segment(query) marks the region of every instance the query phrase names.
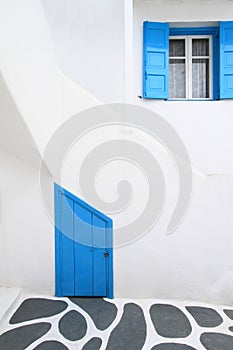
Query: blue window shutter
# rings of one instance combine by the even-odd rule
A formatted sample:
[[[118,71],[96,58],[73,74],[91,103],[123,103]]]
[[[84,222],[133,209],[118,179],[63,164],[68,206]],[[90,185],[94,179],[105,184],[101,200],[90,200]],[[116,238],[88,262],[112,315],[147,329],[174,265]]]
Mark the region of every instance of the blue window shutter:
[[[169,84],[168,80],[169,70],[169,24],[165,23],[149,22],[147,21],[143,23],[143,67],[143,97],[146,98],[164,99],[168,99]]]
[[[220,22],[220,99],[224,99],[233,98],[233,20],[228,22]]]

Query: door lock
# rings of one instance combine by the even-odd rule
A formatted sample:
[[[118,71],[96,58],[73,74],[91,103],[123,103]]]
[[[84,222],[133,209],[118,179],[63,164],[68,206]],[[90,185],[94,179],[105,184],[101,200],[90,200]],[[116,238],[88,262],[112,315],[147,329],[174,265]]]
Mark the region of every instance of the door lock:
[[[106,250],[104,253],[105,258],[106,258],[110,255],[109,254]]]

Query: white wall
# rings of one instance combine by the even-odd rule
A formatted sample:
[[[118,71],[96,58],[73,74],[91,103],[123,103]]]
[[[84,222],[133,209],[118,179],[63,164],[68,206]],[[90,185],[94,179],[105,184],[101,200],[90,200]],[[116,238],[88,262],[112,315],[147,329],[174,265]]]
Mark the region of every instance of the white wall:
[[[188,213],[179,228],[170,235],[165,235],[168,216],[166,212],[153,230],[140,240],[133,244],[116,250],[116,262],[115,266],[116,282],[116,294],[119,296],[150,297],[148,298],[200,300],[216,303],[227,304],[232,304],[233,298],[233,266],[231,249],[233,241],[232,237],[233,219],[232,215],[233,203],[233,176],[209,176],[202,178],[195,176],[192,201]]]
[[[231,20],[232,10],[232,0],[224,0],[220,2],[217,0],[149,0],[134,0],[134,9],[135,19],[142,19],[147,18],[146,20],[152,21],[155,20],[165,22],[186,21],[184,22],[193,21],[208,21]]]
[[[201,1],[166,0],[162,1],[158,0],[134,0],[134,33],[133,42],[134,46],[133,57],[133,64],[134,80],[132,86],[132,102],[151,109],[155,111],[165,118],[174,127],[181,137],[187,149],[192,162],[199,170],[205,173],[233,173],[233,160],[231,156],[233,149],[232,135],[231,131],[233,127],[232,113],[233,101],[196,102],[198,101],[187,102],[163,101],[139,99],[137,96],[142,94],[142,27],[143,21],[182,22],[188,22],[233,20],[233,2],[229,0],[224,0],[220,2],[216,0],[210,1],[205,0]]]
[[[69,1],[63,0],[41,0],[48,19],[48,23],[50,27],[59,64],[62,71],[77,84],[104,103],[108,102],[121,101],[124,99],[124,0],[103,0],[99,1],[93,0],[78,1],[74,0]]]
[[[63,104],[64,120],[71,114],[80,111],[80,103],[75,104],[75,94],[79,95],[74,83],[79,85],[101,102],[119,102],[119,93],[122,82],[115,78],[115,74],[121,77],[125,68],[128,79],[133,76],[133,82],[125,81],[124,85],[127,90],[123,90],[127,101],[151,109],[166,119],[176,130],[185,144],[193,165],[195,177],[192,202],[186,217],[177,230],[170,236],[166,236],[166,229],[174,204],[175,193],[177,193],[177,178],[166,160],[167,156],[159,154],[158,149],[146,135],[127,127],[94,131],[88,134],[68,151],[62,169],[62,182],[65,187],[82,197],[82,193],[78,183],[78,172],[86,155],[101,142],[116,138],[131,139],[151,150],[155,157],[162,163],[168,192],[165,210],[157,225],[143,238],[124,247],[115,249],[114,269],[116,297],[149,297],[205,300],[211,302],[232,303],[233,265],[231,254],[233,222],[231,213],[233,209],[233,177],[233,163],[231,155],[233,151],[231,132],[233,126],[231,110],[233,106],[231,101],[203,102],[173,102],[140,100],[137,96],[142,94],[142,24],[144,20],[181,22],[230,20],[233,7],[233,3],[226,0],[220,3],[216,1],[165,1],[134,1],[133,26],[133,38],[127,37],[125,50],[127,54],[125,65],[118,65],[112,80],[112,75],[106,78],[116,82],[115,88],[106,89],[112,84],[104,86],[98,72],[93,73],[91,65],[84,63],[84,53],[92,53],[90,42],[97,42],[98,60],[101,73],[104,68],[104,57],[123,55],[124,42],[119,40],[113,48],[111,41],[102,51],[103,44],[91,35],[96,31],[97,26],[86,28],[82,21],[73,24],[78,17],[73,1],[70,8],[61,0],[56,7],[50,2],[42,0],[48,17],[62,70],[71,79],[62,82],[71,88],[73,97],[70,109],[68,104],[69,96],[64,94]],[[133,220],[141,213],[146,192],[139,173],[123,163],[116,163],[102,169],[95,178],[97,191],[107,201],[116,200],[117,196],[116,186],[122,177],[129,180],[134,187],[134,196],[132,202],[123,212],[112,215],[116,228]],[[95,9],[90,6],[90,2],[80,2],[79,14],[85,13],[86,24],[89,20],[89,9],[93,19]],[[94,106],[97,101],[90,97],[82,107]],[[98,20],[107,13],[96,11]],[[98,27],[105,39],[106,32],[104,28]],[[216,177],[207,174],[223,174]],[[124,22],[127,28],[127,17]],[[89,39],[84,43],[84,37]],[[109,7],[105,5],[106,12]]]
[[[61,70],[59,73],[59,79],[61,92],[60,96],[61,108],[61,122],[64,122],[70,118],[78,113],[83,111],[89,108],[102,104],[103,103],[99,100],[87,90],[83,89],[81,86],[76,83],[65,74]]]
[[[41,0],[49,23],[43,22],[45,30],[39,38],[40,43],[45,39],[49,55],[45,57],[44,66],[36,71],[36,56],[27,71],[27,62],[20,59],[20,66],[16,61],[17,36],[12,43],[9,37],[5,38],[5,44],[2,48],[3,56],[4,77],[23,116],[31,127],[31,132],[41,150],[56,127],[56,79],[59,79],[60,96],[58,106],[60,121],[64,121],[76,113],[104,102],[127,101],[151,109],[166,119],[179,134],[185,145],[195,169],[193,196],[189,210],[183,222],[171,236],[166,235],[166,227],[176,199],[178,184],[175,171],[162,151],[143,133],[124,126],[117,129],[94,130],[68,151],[62,169],[62,185],[82,196],[78,183],[78,170],[87,152],[105,140],[121,138],[133,140],[151,151],[162,164],[167,186],[167,202],[164,212],[156,226],[146,236],[134,243],[114,250],[115,297],[144,297],[194,299],[232,304],[233,264],[231,249],[233,242],[233,176],[232,108],[233,101],[194,102],[173,102],[141,100],[137,96],[142,94],[142,24],[144,20],[181,22],[230,20],[233,12],[233,2],[229,0],[218,1],[197,0],[134,0],[132,38],[129,34],[124,43],[124,23],[127,28],[127,17],[124,22],[124,2],[117,0],[89,1]],[[1,173],[2,220],[1,238],[4,242],[3,257],[9,264],[1,264],[0,277],[6,284],[53,292],[54,269],[53,258],[54,252],[52,227],[42,207],[35,169],[1,152],[1,158],[4,169]],[[127,166],[122,162],[110,165],[109,169],[101,168],[96,179],[97,192],[107,201],[117,200],[117,183],[123,178],[128,178],[135,187],[134,198],[126,210],[112,216],[117,227],[137,218],[143,208],[143,203],[147,194],[141,173],[133,170],[133,165]],[[33,48],[36,41],[33,35],[23,40],[21,31],[21,47]],[[14,7],[15,16],[23,11],[22,23],[29,3]],[[52,52],[53,45],[62,74],[58,75]],[[43,104],[38,100],[28,98],[32,86],[33,97],[42,95]],[[20,22],[19,28],[26,30],[35,26],[27,21],[27,28]],[[34,16],[38,9],[40,20],[45,20],[41,8],[35,7]],[[33,70],[39,80],[38,91],[34,85]],[[42,91],[48,74],[48,90]],[[7,13],[9,19],[11,6],[6,3]],[[53,43],[47,28],[51,29]],[[37,254],[32,253],[38,245]],[[25,250],[25,241],[29,248]]]
[[[8,287],[18,287],[33,290],[39,293],[54,293],[54,239],[53,226],[48,217],[42,204],[39,184],[38,169],[4,151],[0,151],[0,196],[1,200],[0,213],[0,285]],[[44,178],[52,190],[53,189],[51,178],[45,171]],[[53,196],[52,192],[50,198],[52,204]]]
[[[187,215],[176,231],[170,236],[166,236],[166,226],[168,222],[169,216],[166,210],[155,228],[142,239],[133,244],[116,250],[115,255],[115,272],[116,292],[117,296],[153,297],[160,298],[192,299],[231,304],[233,299],[233,264],[231,250],[233,242],[233,222],[232,218],[233,206],[233,167],[232,155],[233,151],[232,133],[233,125],[232,115],[233,101],[194,102],[171,102],[139,99],[137,95],[142,95],[142,24],[144,20],[168,22],[191,22],[232,20],[233,6],[232,1],[212,1],[134,0],[134,17],[132,64],[133,80],[131,87],[131,102],[150,109],[159,114],[169,122],[179,134],[185,145],[194,167],[194,183],[192,199]]]
[[[41,157],[33,138],[27,125],[25,121],[22,117],[16,105],[14,100],[11,95],[8,88],[1,75],[0,76],[0,148],[30,163],[37,167],[39,166]]]
[[[53,50],[53,46],[49,29],[42,6],[39,0],[8,0],[0,3],[0,68],[2,76],[8,88],[22,117],[25,121],[31,133],[40,152],[42,153],[49,139],[58,125],[60,118],[59,101],[60,95],[58,79],[58,68]]]

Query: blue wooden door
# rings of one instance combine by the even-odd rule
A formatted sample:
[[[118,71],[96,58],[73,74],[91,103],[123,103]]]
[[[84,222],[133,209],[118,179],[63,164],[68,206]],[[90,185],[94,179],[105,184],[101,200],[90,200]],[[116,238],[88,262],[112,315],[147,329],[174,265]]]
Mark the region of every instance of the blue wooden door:
[[[113,297],[113,267],[112,244],[112,220],[72,194],[56,184],[55,185],[55,247],[56,269],[56,296],[102,296]]]

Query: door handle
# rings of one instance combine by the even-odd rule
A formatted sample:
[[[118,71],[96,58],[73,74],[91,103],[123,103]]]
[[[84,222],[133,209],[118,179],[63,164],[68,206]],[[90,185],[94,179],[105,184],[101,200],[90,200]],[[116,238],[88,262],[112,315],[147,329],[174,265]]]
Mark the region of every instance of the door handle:
[[[106,258],[110,255],[109,254],[106,250],[104,253],[105,258]]]

